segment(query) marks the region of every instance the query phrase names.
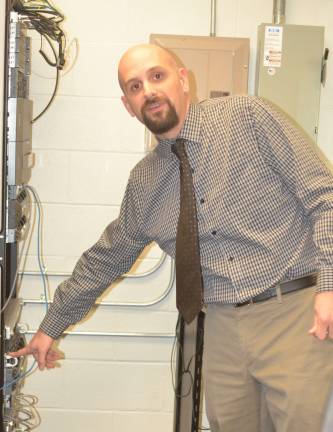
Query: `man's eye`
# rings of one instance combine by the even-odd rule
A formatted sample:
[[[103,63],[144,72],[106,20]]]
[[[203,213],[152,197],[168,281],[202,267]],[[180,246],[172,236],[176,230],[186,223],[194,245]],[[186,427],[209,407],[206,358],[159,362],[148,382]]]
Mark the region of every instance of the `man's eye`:
[[[139,83],[135,83],[133,84],[132,84],[130,88],[132,92],[135,92],[139,90],[140,89],[140,85]]]
[[[156,80],[160,80],[162,77],[162,73],[158,72],[157,71],[154,75],[154,79]]]

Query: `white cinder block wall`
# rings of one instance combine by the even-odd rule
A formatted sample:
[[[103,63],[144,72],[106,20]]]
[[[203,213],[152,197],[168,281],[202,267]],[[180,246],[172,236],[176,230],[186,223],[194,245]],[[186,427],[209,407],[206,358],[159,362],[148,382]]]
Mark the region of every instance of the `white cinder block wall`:
[[[106,224],[117,215],[129,171],[144,154],[144,128],[128,115],[120,101],[120,92],[117,82],[117,63],[122,53],[131,45],[148,41],[150,33],[210,35],[210,0],[129,1],[100,0],[97,4],[87,0],[54,0],[67,17],[64,27],[68,36],[70,62],[76,62],[64,71],[57,98],[47,114],[35,124],[33,145],[36,158],[31,184],[37,189],[43,203],[44,219],[44,259],[49,273],[49,287],[52,294],[57,285],[72,269],[81,252],[95,242]],[[165,295],[170,283],[171,263],[168,259],[148,277],[118,281],[101,300],[109,302],[149,303],[165,296],[162,301],[152,306],[102,306],[72,330],[79,332],[116,333],[112,336],[71,335],[60,340],[59,347],[67,356],[58,369],[41,373],[37,371],[25,380],[24,393],[39,396],[38,409],[42,419],[38,432],[138,431],[153,432],[171,432],[173,423],[173,394],[170,369],[170,360],[176,316],[174,290]],[[217,36],[251,37],[251,59],[249,92],[253,94],[257,24],[271,21],[273,0],[219,0],[217,4]],[[333,0],[287,0],[287,23],[326,26],[326,45],[333,53]],[[46,65],[38,54],[39,38],[35,36],[32,69],[32,91],[36,114],[44,107],[53,89],[54,71]],[[32,331],[36,329],[45,311],[45,306],[28,301],[43,298],[42,281],[38,275],[26,274],[22,279],[20,294],[26,301],[21,320]],[[319,144],[332,161],[333,83],[330,62],[326,87],[322,90]],[[150,247],[136,264],[133,273],[147,272],[158,264],[162,252],[156,247]],[[31,273],[38,271],[36,256],[36,237],[34,233],[24,269]]]

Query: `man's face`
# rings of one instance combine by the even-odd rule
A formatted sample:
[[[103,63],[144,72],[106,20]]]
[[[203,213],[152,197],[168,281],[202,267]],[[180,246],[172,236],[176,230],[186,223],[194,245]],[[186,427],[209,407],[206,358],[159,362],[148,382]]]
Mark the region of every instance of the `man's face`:
[[[142,46],[127,52],[119,64],[119,78],[124,94],[122,99],[125,106],[132,116],[136,116],[141,122],[145,124],[150,131],[159,137],[171,138],[176,137],[184,121],[188,105],[188,87],[187,74],[185,70],[177,66],[170,54],[158,48],[147,46]]]
[[[152,96],[151,98],[147,99],[141,108],[141,112],[142,120],[146,127],[153,133],[157,135],[163,134],[169,131],[175,127],[179,124],[179,117],[174,106],[171,102],[169,98],[165,96]]]

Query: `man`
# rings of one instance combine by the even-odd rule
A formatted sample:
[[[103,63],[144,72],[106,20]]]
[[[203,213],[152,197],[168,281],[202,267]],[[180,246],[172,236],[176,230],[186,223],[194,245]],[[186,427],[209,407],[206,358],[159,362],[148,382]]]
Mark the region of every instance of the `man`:
[[[258,432],[262,400],[276,429],[280,432],[319,432],[333,377],[333,181],[330,173],[301,133],[267,102],[257,98],[244,96],[210,100],[195,106],[189,103],[187,71],[178,67],[172,56],[162,48],[151,45],[139,45],[128,50],[119,62],[119,82],[124,94],[122,100],[129,113],[147,126],[156,136],[159,142],[157,148],[143,159],[131,172],[119,217],[108,226],[99,241],[81,257],[71,277],[57,289],[53,303],[37,333],[26,347],[12,355],[33,355],[41,368],[53,368],[58,355],[52,350],[52,343],[69,325],[82,319],[100,294],[114,280],[129,269],[145,245],[154,240],[170,255],[174,257],[180,197],[179,161],[173,150],[179,138],[183,138],[192,173],[196,202],[201,264],[206,310],[204,368],[207,415],[213,432]]]

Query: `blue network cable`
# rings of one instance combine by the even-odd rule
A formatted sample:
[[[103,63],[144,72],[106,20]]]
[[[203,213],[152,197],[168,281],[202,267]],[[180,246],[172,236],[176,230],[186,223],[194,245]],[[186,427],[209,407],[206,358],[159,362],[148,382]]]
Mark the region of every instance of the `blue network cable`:
[[[45,268],[43,264],[41,249],[41,245],[42,237],[41,233],[42,225],[41,214],[42,216],[41,206],[41,202],[36,190],[32,187],[27,184],[24,188],[29,190],[32,194],[34,196],[37,208],[37,252],[38,264],[43,283],[43,286],[45,302],[46,312],[48,309],[48,302],[47,283],[45,273]],[[0,391],[6,388],[12,386],[16,382],[22,379],[32,372],[36,364],[36,360],[35,359],[32,365],[26,372],[20,374],[13,380],[1,387],[0,386]],[[1,313],[5,308],[8,304],[10,299],[13,295],[18,273],[17,271],[13,282],[13,286],[10,292],[9,298],[6,303],[0,312]]]
[[[45,300],[45,304],[46,312],[48,309],[48,303],[47,282],[45,272],[45,268],[42,261],[41,245],[42,239],[42,222],[41,213],[42,215],[41,206],[41,202],[37,193],[33,187],[27,185],[23,187],[29,190],[33,195],[35,199],[37,207],[37,254],[38,264],[43,283],[44,296]],[[0,316],[8,305],[10,300],[13,296],[16,285],[18,274],[18,269],[17,269],[10,292],[8,297],[4,305],[0,311]],[[19,259],[18,266],[19,268],[23,254],[23,250]]]
[[[41,229],[42,229],[41,216],[42,212],[41,207],[41,202],[36,190],[32,187],[26,184],[25,188],[29,190],[33,195],[35,199],[37,208],[37,252],[38,264],[43,283],[44,294],[46,311],[48,310],[48,303],[47,282],[45,272],[45,266],[43,265],[41,249],[42,234]]]
[[[35,359],[32,365],[26,372],[19,374],[20,375],[8,383],[0,387],[0,391],[11,386],[16,382],[22,379],[32,372],[36,364],[36,360]]]

